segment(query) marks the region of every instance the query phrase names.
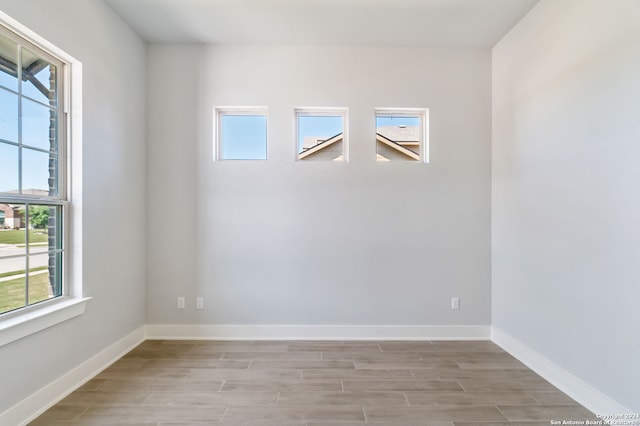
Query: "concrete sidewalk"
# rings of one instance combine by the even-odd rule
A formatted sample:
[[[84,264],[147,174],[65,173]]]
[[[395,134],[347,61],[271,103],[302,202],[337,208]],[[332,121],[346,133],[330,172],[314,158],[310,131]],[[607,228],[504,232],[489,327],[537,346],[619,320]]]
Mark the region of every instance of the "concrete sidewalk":
[[[27,275],[25,274],[15,274],[17,275],[13,275],[5,277],[0,278],[0,282],[10,281],[16,279],[23,278]],[[48,274],[48,269],[32,272],[28,275],[31,276],[43,274]]]

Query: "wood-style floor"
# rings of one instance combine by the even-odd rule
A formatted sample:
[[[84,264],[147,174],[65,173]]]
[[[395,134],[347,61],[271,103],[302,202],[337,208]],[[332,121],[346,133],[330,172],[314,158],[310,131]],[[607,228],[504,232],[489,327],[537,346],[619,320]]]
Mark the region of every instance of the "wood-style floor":
[[[428,342],[330,342],[304,341],[252,342],[189,341],[146,341],[35,420],[32,425],[114,425],[118,424],[201,425],[205,424],[283,426],[359,425],[364,424],[441,426],[502,425],[549,425],[552,420],[597,420],[595,416],[492,343],[487,341],[465,342],[438,341]]]

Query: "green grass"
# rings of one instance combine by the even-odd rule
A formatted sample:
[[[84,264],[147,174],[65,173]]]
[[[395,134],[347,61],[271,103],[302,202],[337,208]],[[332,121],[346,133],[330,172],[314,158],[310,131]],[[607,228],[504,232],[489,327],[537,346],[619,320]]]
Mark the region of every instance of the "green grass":
[[[25,277],[7,281],[0,282],[0,313],[11,311],[25,306]],[[34,276],[29,276],[29,303],[32,304],[49,299],[49,283],[48,274],[39,274]]]
[[[15,275],[24,274],[26,270],[17,270],[19,271],[15,271],[0,273],[0,278],[9,277],[7,276]],[[43,270],[48,269],[48,266],[42,266],[40,267],[30,268],[30,272],[40,271]]]
[[[0,244],[26,244],[25,238],[26,234],[25,230],[5,230],[0,232]],[[36,230],[29,230],[29,243],[40,243],[48,241],[48,235],[47,230],[43,229]]]

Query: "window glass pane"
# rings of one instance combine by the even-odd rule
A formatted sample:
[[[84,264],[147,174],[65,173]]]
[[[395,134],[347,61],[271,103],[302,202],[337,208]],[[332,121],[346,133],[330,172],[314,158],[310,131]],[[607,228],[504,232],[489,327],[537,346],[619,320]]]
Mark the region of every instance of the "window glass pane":
[[[298,158],[302,160],[317,160],[344,161],[343,148],[343,116],[323,116],[299,115],[297,124],[298,132],[297,138],[298,154]]]
[[[5,214],[5,221],[10,217],[20,217],[22,229],[0,230],[0,313],[19,308],[25,306],[25,298],[28,292],[28,305],[62,295],[62,283],[61,278],[62,258],[61,241],[58,223],[61,219],[62,206],[29,205],[29,228],[28,232],[29,244],[29,268],[28,279],[26,279],[27,255],[26,239],[27,233],[25,215],[25,204],[10,205],[0,204],[0,210]]]
[[[59,270],[58,266],[60,253],[44,253],[35,255],[29,256],[28,300],[29,304],[37,303],[61,295],[60,288],[57,277]]]
[[[56,98],[57,98],[56,87],[56,67],[23,47],[22,52],[22,78],[23,82],[22,89],[22,94],[52,106],[57,105]]]
[[[17,76],[17,66],[18,48],[17,44],[0,34],[0,85],[10,89],[14,91],[18,91]]]
[[[29,205],[29,248],[30,253],[44,253],[62,248],[60,239],[57,236],[57,227],[61,218],[60,212],[61,208],[57,206],[37,205]]]
[[[18,143],[18,96],[5,90],[0,87],[0,138],[8,141]]]
[[[263,115],[232,115],[222,114],[220,118],[220,158],[223,160],[265,160],[267,157],[267,117]]]
[[[25,277],[26,263],[26,257],[8,258],[0,258],[0,313],[11,311],[25,306],[26,302],[26,281]],[[1,233],[7,231],[0,231]]]
[[[24,148],[22,150],[22,193],[32,195],[57,195],[57,156],[51,154]],[[49,185],[50,171],[53,179],[51,189]]]
[[[422,125],[420,116],[410,116],[376,115],[376,135],[377,161],[419,161],[422,142],[421,137]]]
[[[10,145],[0,142],[0,192],[18,192],[19,188],[18,150],[18,147]]]
[[[22,144],[48,150],[56,151],[57,147],[57,134],[56,130],[57,124],[57,112],[45,106],[29,100],[23,97],[22,108]]]

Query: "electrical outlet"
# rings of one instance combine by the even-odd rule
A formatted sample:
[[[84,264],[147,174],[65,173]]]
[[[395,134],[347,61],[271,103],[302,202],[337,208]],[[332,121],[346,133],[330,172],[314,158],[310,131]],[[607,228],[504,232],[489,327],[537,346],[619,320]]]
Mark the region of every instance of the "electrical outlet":
[[[200,310],[203,309],[204,304],[203,297],[197,297],[196,300],[196,309]]]
[[[459,297],[452,297],[451,300],[451,309],[454,310],[460,309],[460,304]]]
[[[183,297],[178,297],[177,300],[177,308],[180,309],[184,309],[185,307],[185,298]]]

